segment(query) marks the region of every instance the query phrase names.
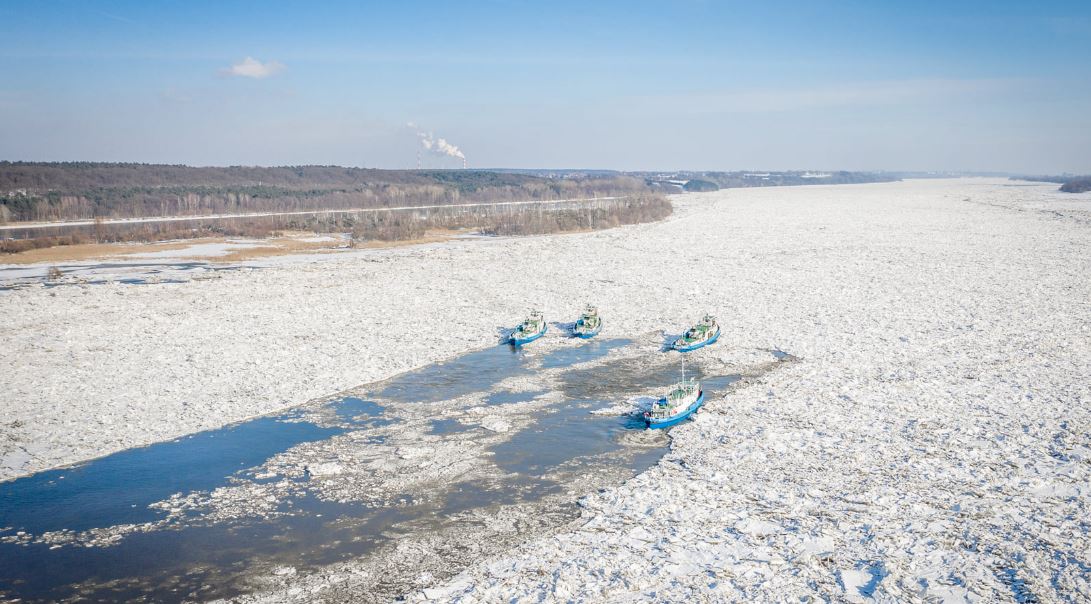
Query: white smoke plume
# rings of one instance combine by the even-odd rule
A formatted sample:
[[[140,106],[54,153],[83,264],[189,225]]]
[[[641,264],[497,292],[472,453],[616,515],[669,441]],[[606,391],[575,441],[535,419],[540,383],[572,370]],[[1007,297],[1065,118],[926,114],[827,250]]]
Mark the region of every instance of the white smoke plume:
[[[463,152],[456,146],[450,143],[446,139],[435,137],[433,133],[420,130],[414,123],[410,122],[408,126],[414,129],[424,149],[433,153],[465,160],[466,158]]]
[[[465,159],[465,156],[459,148],[442,138],[438,138],[435,142],[435,147],[437,152],[456,158]]]

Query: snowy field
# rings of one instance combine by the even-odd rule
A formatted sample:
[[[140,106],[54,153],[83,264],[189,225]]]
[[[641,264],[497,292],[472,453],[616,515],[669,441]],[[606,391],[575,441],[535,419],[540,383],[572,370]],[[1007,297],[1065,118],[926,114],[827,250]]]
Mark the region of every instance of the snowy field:
[[[1055,186],[993,180],[932,180],[882,184],[731,190],[677,197],[676,214],[665,222],[586,234],[453,242],[337,255],[276,258],[212,279],[154,285],[81,285],[0,290],[0,391],[5,407],[0,443],[0,480],[223,424],[346,389],[492,343],[534,306],[551,321],[573,321],[585,302],[596,302],[605,317],[604,337],[660,331],[673,336],[706,311],[716,314],[725,328],[718,347],[785,350],[800,360],[708,404],[697,420],[672,430],[673,448],[662,463],[619,487],[585,496],[579,528],[533,541],[441,582],[423,576],[411,600],[507,601],[511,600],[650,601],[794,600],[1088,601],[1091,588],[1091,195],[1057,194]],[[286,575],[258,600],[345,599],[375,579],[349,565],[315,576]],[[407,330],[435,335],[395,338]]]

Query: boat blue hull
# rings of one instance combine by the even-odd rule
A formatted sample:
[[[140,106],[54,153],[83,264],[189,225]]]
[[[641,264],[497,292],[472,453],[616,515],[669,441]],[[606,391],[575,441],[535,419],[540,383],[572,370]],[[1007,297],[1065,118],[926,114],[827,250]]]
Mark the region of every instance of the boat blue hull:
[[[520,338],[513,334],[510,338],[511,344],[519,346],[536,340],[546,333],[548,326],[544,325],[540,332],[524,338]]]
[[[577,337],[583,339],[588,339],[592,338],[597,335],[601,330],[602,326],[602,322],[600,319],[598,327],[594,330],[589,332],[583,332],[576,330],[580,324],[577,320],[576,326],[573,329],[573,334]]]
[[[687,419],[703,405],[704,399],[704,394],[702,390],[697,399],[684,411],[674,416],[660,420],[649,419],[645,418],[646,427],[652,429],[668,428],[677,424]]]
[[[681,352],[687,352],[695,350],[714,343],[718,340],[721,331],[718,329],[714,336],[707,340],[687,346],[678,346],[677,343],[671,347],[675,350]]]

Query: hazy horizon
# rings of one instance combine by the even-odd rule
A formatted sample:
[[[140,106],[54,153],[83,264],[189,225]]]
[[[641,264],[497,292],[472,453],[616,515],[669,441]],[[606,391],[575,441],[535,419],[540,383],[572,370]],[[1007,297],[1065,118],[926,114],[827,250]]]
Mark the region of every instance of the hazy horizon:
[[[334,165],[394,169],[428,168],[470,168],[658,170],[816,170],[996,172],[1014,174],[1091,174],[1091,21],[1091,5],[1057,1],[1035,6],[1003,2],[888,7],[842,3],[821,8],[789,2],[755,6],[694,1],[663,6],[647,3],[551,4],[547,9],[514,0],[454,5],[418,1],[395,6],[205,3],[164,6],[133,2],[46,2],[0,7],[0,30],[8,42],[0,52],[0,159],[16,161],[102,161],[222,166]]]
[[[1082,173],[1064,172],[1018,172],[979,170],[901,170],[895,169],[849,170],[838,168],[817,169],[804,167],[770,168],[759,166],[695,169],[683,167],[665,167],[640,170],[631,170],[585,166],[541,166],[519,167],[493,166],[467,166],[466,170],[486,172],[612,172],[620,174],[649,173],[677,173],[720,172],[725,173],[750,172],[792,173],[847,172],[904,174],[933,174],[941,176],[962,177],[1067,176],[1086,176]],[[182,166],[188,168],[226,169],[231,168],[262,169],[314,167],[328,167],[352,169],[398,171],[415,171],[416,167],[394,167],[386,168],[337,164],[201,164],[130,161],[113,161],[80,159],[64,160],[40,160],[0,159],[0,163],[49,164],[83,163],[98,164]],[[429,172],[462,170],[462,168],[450,165],[443,167],[421,167],[421,171]]]

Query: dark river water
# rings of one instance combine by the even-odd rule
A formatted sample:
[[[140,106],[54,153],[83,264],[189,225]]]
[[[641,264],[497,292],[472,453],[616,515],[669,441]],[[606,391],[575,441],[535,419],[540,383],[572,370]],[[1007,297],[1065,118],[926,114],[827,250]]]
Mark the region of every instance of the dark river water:
[[[263,569],[277,563],[305,570],[367,554],[390,538],[392,528],[426,518],[432,521],[470,509],[486,508],[532,499],[560,488],[551,472],[577,458],[624,465],[630,476],[656,463],[665,451],[665,437],[655,446],[630,447],[621,435],[644,430],[643,423],[632,417],[590,414],[593,410],[617,404],[629,394],[650,387],[669,386],[678,369],[668,362],[641,369],[629,362],[608,360],[609,352],[633,344],[632,340],[593,340],[539,354],[504,346],[474,352],[378,383],[363,394],[321,403],[321,408],[334,422],[315,421],[313,405],[115,454],[75,466],[43,472],[0,485],[0,555],[0,597],[28,601],[174,601],[228,597],[247,591],[245,579],[259,563]],[[220,521],[168,518],[166,510],[150,506],[175,494],[206,493],[239,480],[261,480],[254,471],[269,459],[301,444],[323,441],[352,432],[364,434],[359,446],[379,446],[382,435],[366,436],[380,429],[396,429],[401,420],[389,411],[392,404],[434,403],[482,392],[485,408],[532,400],[548,391],[513,392],[499,386],[507,379],[594,361],[598,364],[565,371],[559,381],[560,396],[499,444],[492,445],[490,459],[510,476],[502,483],[486,487],[470,482],[447,485],[440,495],[419,502],[408,496],[395,505],[381,506],[330,502],[309,494],[276,502],[277,517]],[[110,544],[87,547],[71,540],[35,542],[48,532],[108,529],[125,525],[142,525]],[[429,433],[447,438],[463,437],[482,428],[447,417],[429,420]],[[726,388],[737,376],[703,376],[706,390]]]

